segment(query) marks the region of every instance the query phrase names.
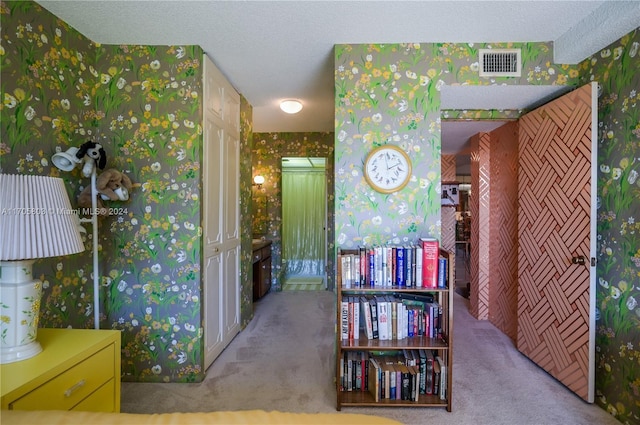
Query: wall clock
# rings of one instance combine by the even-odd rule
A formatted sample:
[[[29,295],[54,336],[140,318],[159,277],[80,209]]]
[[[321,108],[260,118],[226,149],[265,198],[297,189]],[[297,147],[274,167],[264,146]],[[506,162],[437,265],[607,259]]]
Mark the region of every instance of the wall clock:
[[[366,158],[364,165],[364,176],[369,185],[375,190],[382,193],[392,193],[401,190],[409,181],[411,177],[411,162],[409,156],[400,148],[394,145],[383,145],[371,151]]]

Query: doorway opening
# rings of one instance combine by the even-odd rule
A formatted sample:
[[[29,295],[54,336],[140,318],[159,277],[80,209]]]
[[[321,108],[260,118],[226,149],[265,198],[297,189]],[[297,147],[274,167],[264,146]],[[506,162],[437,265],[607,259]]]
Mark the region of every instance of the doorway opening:
[[[282,157],[282,253],[284,277],[283,291],[294,290],[324,290],[327,286],[326,272],[327,256],[327,194],[326,157]]]

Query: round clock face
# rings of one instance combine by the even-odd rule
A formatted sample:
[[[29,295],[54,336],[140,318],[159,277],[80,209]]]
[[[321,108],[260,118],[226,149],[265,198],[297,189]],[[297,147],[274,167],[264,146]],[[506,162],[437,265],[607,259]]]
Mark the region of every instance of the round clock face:
[[[408,182],[411,176],[411,163],[407,154],[401,149],[394,145],[384,145],[375,149],[367,156],[364,166],[364,174],[367,181],[375,190],[384,193],[391,193],[402,189]]]

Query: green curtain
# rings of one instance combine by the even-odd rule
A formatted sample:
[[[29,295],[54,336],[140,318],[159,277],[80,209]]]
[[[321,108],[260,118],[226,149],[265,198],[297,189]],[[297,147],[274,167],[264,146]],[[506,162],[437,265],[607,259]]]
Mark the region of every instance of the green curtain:
[[[326,213],[326,183],[325,170],[289,170],[285,169],[282,174],[283,226],[282,238],[283,252],[283,259],[285,263],[285,276],[301,275],[310,276],[324,275],[325,271],[326,244],[325,239]]]

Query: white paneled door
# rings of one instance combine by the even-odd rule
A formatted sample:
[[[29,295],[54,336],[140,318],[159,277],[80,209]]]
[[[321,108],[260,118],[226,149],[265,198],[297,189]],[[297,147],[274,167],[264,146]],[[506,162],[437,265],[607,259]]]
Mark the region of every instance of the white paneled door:
[[[203,169],[203,262],[204,334],[205,352],[204,367],[207,369],[240,330],[240,279],[239,266],[240,244],[239,219],[239,128],[240,102],[238,94],[206,55],[204,55],[204,141],[202,165]]]

